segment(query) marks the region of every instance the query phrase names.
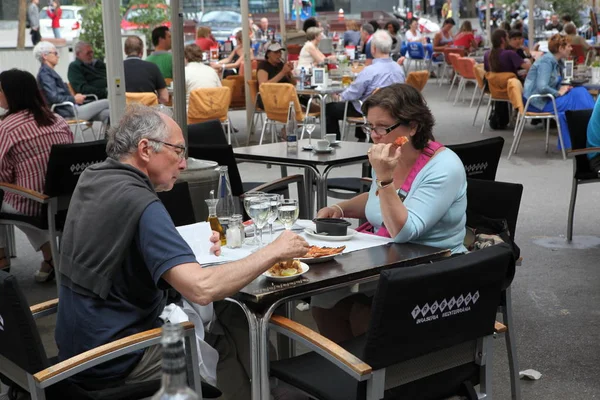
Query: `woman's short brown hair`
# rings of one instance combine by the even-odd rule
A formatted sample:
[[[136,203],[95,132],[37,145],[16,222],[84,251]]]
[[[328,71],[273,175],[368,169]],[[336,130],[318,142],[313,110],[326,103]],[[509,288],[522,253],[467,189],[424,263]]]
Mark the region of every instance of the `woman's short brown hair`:
[[[346,30],[359,31],[360,29],[360,25],[358,21],[356,20],[347,20],[346,23]]]
[[[210,36],[211,32],[211,28],[206,26],[200,26],[197,31],[197,33],[196,37],[199,38],[207,38]]]
[[[189,62],[202,62],[203,60],[203,52],[201,48],[195,44],[191,44],[184,47],[184,55],[185,59]]]
[[[389,113],[392,117],[398,121],[405,121],[407,125],[416,127],[416,131],[415,135],[411,137],[411,142],[414,148],[420,150],[426,147],[429,140],[435,140],[433,136],[433,127],[435,124],[435,120],[425,100],[417,89],[407,84],[394,84],[377,91],[365,100],[362,109],[363,114],[367,115],[370,108],[375,107],[380,107]]]
[[[569,43],[567,38],[566,37],[559,34],[555,34],[549,39],[548,44],[548,49],[550,53],[555,54],[559,51],[560,47],[564,47],[568,45]]]

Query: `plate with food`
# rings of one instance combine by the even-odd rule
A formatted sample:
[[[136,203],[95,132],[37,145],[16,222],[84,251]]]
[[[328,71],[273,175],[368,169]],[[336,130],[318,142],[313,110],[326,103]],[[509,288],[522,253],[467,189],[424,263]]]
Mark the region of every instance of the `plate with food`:
[[[309,266],[305,263],[295,259],[276,263],[269,270],[265,271],[262,275],[268,279],[274,281],[281,282],[285,282],[293,280],[303,275],[309,270]]]
[[[313,245],[309,247],[309,251],[303,257],[296,259],[302,262],[308,264],[313,264],[325,262],[332,259],[343,252],[347,246],[335,247],[322,247]]]

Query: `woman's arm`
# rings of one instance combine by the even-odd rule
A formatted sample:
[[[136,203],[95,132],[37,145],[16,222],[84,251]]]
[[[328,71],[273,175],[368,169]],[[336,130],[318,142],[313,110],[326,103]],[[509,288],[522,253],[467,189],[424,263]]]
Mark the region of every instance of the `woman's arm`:
[[[309,46],[307,50],[313,59],[314,63],[317,64],[322,63],[324,62],[326,58],[322,52],[315,46],[313,45],[314,46]]]
[[[362,193],[348,200],[338,203],[334,206],[329,206],[319,210],[317,217],[323,217],[327,216],[335,218],[355,218],[360,219],[365,218],[365,209],[368,198],[368,193]],[[343,215],[339,212],[340,208],[343,212]]]
[[[444,48],[440,46],[440,44],[442,37],[442,33],[441,31],[437,33],[436,33],[433,40],[433,44],[434,50],[439,51],[435,48],[439,47]]]

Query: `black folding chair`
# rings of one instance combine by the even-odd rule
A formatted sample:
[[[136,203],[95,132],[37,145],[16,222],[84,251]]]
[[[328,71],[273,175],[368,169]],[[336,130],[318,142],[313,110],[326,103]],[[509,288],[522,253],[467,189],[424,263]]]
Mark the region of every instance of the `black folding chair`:
[[[160,387],[160,379],[136,384],[127,384],[115,381],[112,387],[90,390],[68,381],[70,377],[100,363],[109,361],[124,354],[146,348],[160,343],[161,335],[160,328],[133,335],[86,352],[62,362],[47,357],[34,319],[56,313],[58,306],[58,298],[30,308],[15,277],[5,272],[0,271],[0,353],[0,380],[10,387],[11,395],[24,391],[28,392],[33,400],[54,399],[103,399],[126,400],[141,399],[152,396]],[[218,398],[221,394],[219,390],[195,378],[199,376],[195,333],[193,324],[187,321],[184,325],[184,336],[186,348],[190,350],[186,352],[188,384],[206,398]]]
[[[272,329],[302,343],[314,351],[299,356],[271,363],[271,375],[300,389],[312,397],[324,400],[381,399],[385,398],[430,400],[446,398],[456,395],[467,395],[477,399],[473,386],[480,384],[479,398],[491,398],[492,338],[497,324],[495,318],[507,269],[512,261],[512,253],[507,245],[498,245],[458,257],[453,257],[431,264],[385,270],[381,273],[376,293],[373,299],[369,329],[366,334],[339,345],[299,324],[280,316],[273,316],[270,324]]]
[[[188,145],[228,145],[228,141],[220,121],[216,119],[204,122],[188,125]]]
[[[505,141],[502,137],[495,137],[474,142],[461,144],[449,145],[445,146],[454,151],[461,160],[465,168],[466,174],[468,178],[474,178],[494,181],[501,156],[503,146]]]
[[[198,222],[194,213],[188,182],[177,182],[170,191],[157,192],[159,198],[169,213],[175,226],[189,225]]]
[[[589,160],[587,154],[600,152],[600,148],[586,148],[587,138],[587,127],[593,111],[591,108],[587,110],[569,111],[565,112],[572,146],[571,150],[567,151],[567,155],[573,158],[573,175],[571,195],[568,214],[567,237],[568,242],[572,240],[573,232],[573,222],[578,186],[584,184],[600,182],[600,176],[599,171],[593,171],[590,166]]]

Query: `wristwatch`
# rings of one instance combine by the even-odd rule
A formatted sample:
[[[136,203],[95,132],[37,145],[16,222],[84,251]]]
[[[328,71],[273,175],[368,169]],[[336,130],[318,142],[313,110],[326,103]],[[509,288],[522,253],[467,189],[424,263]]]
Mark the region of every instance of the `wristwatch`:
[[[376,185],[378,189],[382,189],[388,186],[393,183],[393,179],[388,180],[384,181],[377,179],[376,181]]]

